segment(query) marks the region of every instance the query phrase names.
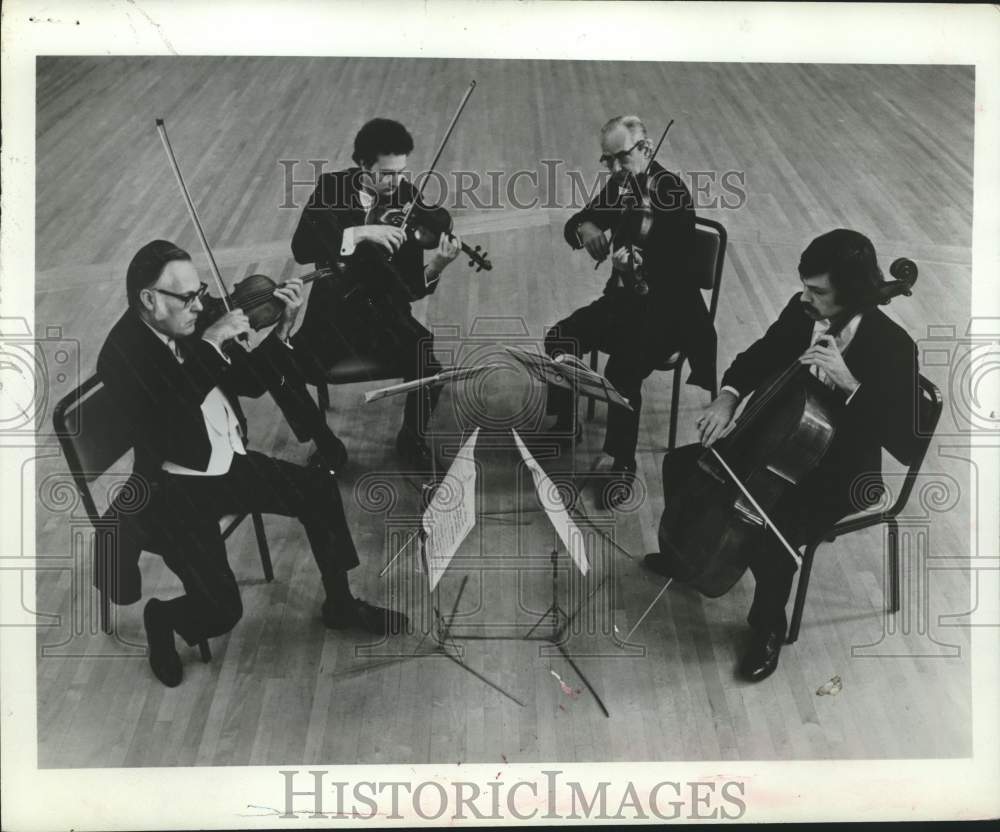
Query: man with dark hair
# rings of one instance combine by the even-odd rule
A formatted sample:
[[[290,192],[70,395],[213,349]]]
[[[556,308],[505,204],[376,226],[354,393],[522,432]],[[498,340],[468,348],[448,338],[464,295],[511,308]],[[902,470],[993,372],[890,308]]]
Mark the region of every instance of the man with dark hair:
[[[327,368],[346,358],[373,361],[398,373],[405,381],[434,375],[442,368],[434,356],[432,334],[412,316],[411,302],[434,293],[441,274],[461,250],[458,237],[443,235],[429,262],[424,264],[424,250],[398,227],[378,222],[384,210],[403,207],[415,197],[415,190],[403,175],[414,143],[406,128],[395,121],[380,118],[367,122],[355,137],[353,159],[358,166],[322,175],[301,216],[292,240],[292,252],[297,262],[332,267],[339,272],[335,280],[319,281],[313,285],[302,326],[292,340],[308,378],[323,384]],[[432,460],[424,435],[439,391],[426,388],[407,395],[402,427],[397,436],[397,451],[417,468],[431,468]]]
[[[116,505],[111,511],[121,524],[120,539],[134,541],[130,547],[118,546],[118,571],[132,569],[144,542],[163,555],[167,566],[180,578],[186,593],[167,601],[151,598],[144,610],[150,664],[158,680],[171,687],[180,683],[183,669],[173,641],[176,632],[191,646],[229,631],[243,614],[239,591],[228,561],[218,522],[224,515],[256,512],[298,517],[305,528],[326,594],[321,617],[329,628],[357,626],[376,634],[400,630],[406,616],[365,603],[351,595],[346,572],[359,564],[335,478],[324,467],[302,467],[246,449],[246,421],[236,396],[258,397],[279,382],[283,369],[292,366],[286,340],[301,307],[302,281],[294,277],[274,291],[286,307],[273,331],[252,351],[224,349],[224,345],[251,329],[243,310],[229,311],[200,331],[199,315],[207,286],[201,282],[188,254],[172,243],[158,239],[141,248],[130,263],[126,279],[129,308],[110,331],[98,359],[98,374],[131,427],[135,475],[144,482],[151,499],[138,517]]]
[[[810,368],[809,372],[832,391],[838,413],[833,441],[817,466],[768,514],[783,535],[794,548],[805,544],[842,517],[867,508],[878,499],[878,489],[854,487],[860,482],[881,484],[881,451],[883,447],[903,462],[910,458],[914,444],[918,370],[915,342],[877,307],[882,276],[871,241],[858,232],[838,228],[813,240],[800,257],[799,269],[802,291],[794,295],[764,336],[738,355],[724,375],[722,390],[697,421],[700,442],[677,449],[664,458],[663,472],[666,507],[660,526],[660,552],[645,557],[648,568],[667,576],[674,574],[670,553],[678,511],[691,510],[680,495],[703,451],[731,431],[738,404],[796,361]],[[757,584],[748,618],[752,632],[749,646],[739,670],[746,680],[761,681],[774,671],[787,630],[786,609],[796,564],[771,530],[762,530],[745,556]]]
[[[635,458],[644,379],[672,353],[683,348],[693,369],[689,382],[710,390],[714,385],[715,332],[692,269],[695,243],[695,215],[690,194],[681,179],[654,161],[646,174],[653,148],[638,116],[618,116],[608,121],[601,130],[601,161],[611,173],[607,186],[588,205],[566,221],[564,239],[574,249],[584,248],[597,263],[611,256],[613,267],[601,297],[555,324],[545,336],[545,350],[553,359],[563,354],[578,356],[596,347],[609,355],[604,375],[629,402],[633,410],[611,405],[608,410],[604,451],[613,458],[612,468],[621,486],[602,490],[605,507],[612,509],[628,498],[637,466]],[[653,223],[647,239],[634,249],[634,263],[643,268],[643,282],[630,277],[630,248],[617,238],[613,248],[609,237],[621,223],[622,206],[629,193],[638,197],[636,191],[649,193]],[[549,390],[548,411],[556,416],[552,433],[580,437],[579,429],[574,433],[572,392],[554,386]]]

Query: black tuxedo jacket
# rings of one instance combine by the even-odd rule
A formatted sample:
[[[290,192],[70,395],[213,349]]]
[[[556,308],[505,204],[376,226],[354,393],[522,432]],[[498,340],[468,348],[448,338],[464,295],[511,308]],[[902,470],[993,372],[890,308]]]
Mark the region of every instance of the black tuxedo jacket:
[[[366,212],[360,200],[362,170],[356,167],[321,175],[314,191],[304,208],[292,240],[291,249],[296,262],[302,264],[331,265],[342,259],[340,253],[344,230],[366,224]],[[393,257],[393,266],[404,281],[408,301],[416,300],[432,293],[436,289],[437,281],[428,287],[424,285],[423,272],[424,264],[422,247],[409,239]],[[402,181],[389,207],[401,207],[414,196],[414,190],[408,181]],[[313,289],[314,293],[331,284],[321,281]]]
[[[237,396],[259,397],[268,389],[279,385],[288,360],[288,349],[272,333],[251,353],[234,352],[230,363],[213,346],[200,338],[187,338],[176,341],[185,362],[179,363],[166,344],[156,336],[134,311],[128,310],[111,330],[99,355],[97,366],[98,374],[131,425],[135,457],[134,470],[144,476],[155,477],[166,460],[196,470],[205,470],[211,454],[211,447],[201,407],[206,396],[217,385],[225,394],[239,421],[242,433],[246,436],[246,421]]]
[[[910,461],[917,441],[918,367],[915,343],[904,330],[875,307],[865,312],[844,355],[845,364],[861,386],[838,413],[833,442],[818,466],[802,485],[812,503],[833,516],[844,516],[876,503],[881,487],[882,447],[903,463]],[[763,337],[737,356],[722,378],[722,385],[734,387],[744,398],[760,387],[762,383],[791,364],[810,346],[815,321],[805,313],[799,294],[795,294]]]
[[[197,337],[177,341],[185,363],[179,363],[167,345],[157,337],[133,310],[128,310],[112,328],[98,356],[97,373],[131,428],[130,441],[134,449],[133,479],[110,507],[95,541],[95,584],[119,604],[132,603],[141,597],[138,561],[142,549],[156,550],[156,538],[166,519],[158,515],[158,482],[164,475],[161,466],[167,460],[194,470],[206,470],[211,454],[211,446],[200,404],[216,385],[224,392],[239,422],[242,435],[247,436],[246,421],[237,396],[257,397],[279,385],[290,360],[289,351],[272,333],[251,353],[235,352],[229,364],[212,345]],[[130,504],[135,494],[149,494],[149,500],[137,510]]]
[[[424,250],[412,240],[407,240],[389,262],[381,248],[371,243],[361,242],[353,254],[343,259],[340,254],[344,230],[366,224],[366,212],[360,203],[361,168],[350,168],[338,172],[323,174],[302,213],[291,243],[292,254],[298,263],[334,267],[336,278],[316,281],[312,288],[301,327],[292,339],[307,377],[322,377],[324,367],[337,359],[351,354],[372,355],[394,349],[402,332],[408,341],[413,324],[410,302],[434,293],[438,281],[426,287],[424,277]],[[403,181],[390,206],[400,207],[413,196],[412,185]]]
[[[653,223],[648,240],[641,246],[649,293],[635,304],[637,315],[653,316],[656,325],[642,327],[655,338],[659,332],[672,343],[677,343],[687,355],[693,370],[689,382],[710,389],[715,376],[716,335],[694,271],[695,245],[695,214],[690,193],[681,179],[654,161],[650,170]],[[621,188],[614,180],[610,180],[603,190],[582,210],[571,216],[564,227],[564,238],[575,250],[581,247],[577,234],[578,225],[589,220],[604,231],[615,228],[621,215]],[[616,296],[625,291],[617,288],[617,277],[613,272],[605,285],[604,294]],[[639,175],[639,187],[647,188],[645,176]]]

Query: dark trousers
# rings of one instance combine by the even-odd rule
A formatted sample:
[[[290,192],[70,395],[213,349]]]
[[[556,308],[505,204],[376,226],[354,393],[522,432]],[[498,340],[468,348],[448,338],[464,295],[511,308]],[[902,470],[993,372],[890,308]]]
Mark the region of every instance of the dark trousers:
[[[770,529],[761,529],[747,554],[748,565],[755,579],[754,597],[748,616],[748,623],[757,630],[787,632],[786,606],[791,592],[796,566],[796,562]],[[822,471],[817,470],[769,511],[768,515],[791,546],[797,549],[810,542],[849,511],[824,491]],[[688,477],[694,474],[698,460],[705,450],[698,442],[675,449],[669,454],[670,464],[664,464],[664,474],[670,473],[678,482],[664,482],[665,500],[677,499]]]
[[[628,461],[635,457],[642,400],[642,383],[670,350],[663,334],[659,337],[654,356],[649,334],[646,330],[642,298],[624,291],[603,296],[589,305],[582,307],[554,325],[545,336],[544,349],[551,358],[560,353],[569,353],[579,357],[595,348],[609,354],[604,374],[610,383],[632,404],[632,411],[611,404],[608,410],[604,451],[617,460]],[[573,390],[549,385],[547,412],[556,415],[564,424],[571,418],[574,405]]]
[[[225,475],[200,477],[164,474],[162,484],[165,527],[159,547],[169,568],[180,578],[186,593],[167,602],[168,613],[174,628],[189,645],[230,631],[243,614],[238,584],[230,567],[218,520],[225,515],[257,512],[297,517],[303,524],[326,590],[345,585],[344,573],[359,564],[336,481],[325,470],[300,466],[252,452],[234,457],[229,471]]]
[[[366,256],[349,266],[337,281],[316,281],[311,292],[302,326],[291,340],[304,377],[315,383],[325,383],[326,370],[335,363],[347,359],[374,360],[381,367],[407,381],[435,375],[443,368],[434,355],[432,333],[413,317],[400,280],[389,263],[366,252]],[[409,392],[404,407],[403,428],[420,437],[425,435],[440,393],[440,387]]]

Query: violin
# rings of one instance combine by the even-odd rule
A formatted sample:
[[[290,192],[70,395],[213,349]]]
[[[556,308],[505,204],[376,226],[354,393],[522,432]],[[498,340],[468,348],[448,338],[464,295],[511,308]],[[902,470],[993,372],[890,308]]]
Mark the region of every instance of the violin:
[[[721,596],[740,578],[747,566],[748,551],[761,528],[771,531],[797,564],[802,560],[769,517],[769,512],[817,466],[834,440],[840,399],[797,360],[760,387],[743,411],[732,430],[703,453],[688,480],[681,483],[669,475],[670,454],[664,459],[664,478],[670,488],[660,526],[660,545],[675,577],[709,597]],[[914,262],[900,257],[889,267],[894,280],[882,283],[870,305],[884,305],[897,295],[910,295],[918,273]],[[853,317],[849,315],[830,328],[828,335],[834,335]]]
[[[202,299],[203,309],[199,315],[196,327],[196,334],[201,332],[229,311],[233,309],[241,309],[247,315],[250,326],[255,332],[277,323],[280,318],[285,304],[273,294],[279,285],[266,275],[254,274],[234,284],[232,291],[228,295],[228,303],[224,298],[207,295]],[[328,268],[320,268],[301,277],[302,284],[307,284],[315,279],[335,276],[335,272]]]
[[[220,294],[219,298],[209,297],[202,301],[205,308],[199,316],[195,331],[202,331],[228,311],[238,307],[245,311],[254,330],[276,323],[285,305],[273,294],[278,285],[265,275],[252,275],[237,284],[233,294],[227,291],[169,140],[163,119],[156,119],[156,128],[203,250],[207,258],[213,278]],[[294,361],[289,361],[283,368],[278,382],[269,387],[269,392],[298,440],[302,442],[313,440],[320,452],[332,459],[339,455],[338,444],[325,419],[306,389],[305,380]],[[245,334],[226,345],[227,352],[236,357],[247,351],[237,343],[246,344],[247,338]],[[305,276],[304,282],[332,274],[329,269],[320,269]]]
[[[442,235],[454,240],[454,229],[452,215],[442,206],[428,206],[417,198],[411,210],[409,205],[399,208],[391,208],[381,211],[376,211],[371,215],[374,222],[403,228],[407,233],[407,239],[415,241],[422,249],[431,250],[438,246]],[[469,259],[469,267],[475,267],[475,271],[492,270],[493,266],[481,245],[471,248],[463,241],[460,248]],[[409,221],[406,220],[409,210]]]
[[[651,154],[643,175],[647,187],[642,188],[637,175],[629,173],[621,190],[619,204],[621,214],[611,234],[611,252],[625,246],[628,250],[628,263],[626,269],[618,272],[626,286],[639,296],[648,296],[649,290],[641,260],[641,248],[649,238],[653,227],[653,209],[649,189],[649,174],[654,160],[675,120],[671,119],[665,128],[655,148]]]
[[[629,254],[626,270],[618,272],[624,283],[640,296],[648,296],[649,288],[641,259],[641,247],[648,238],[652,230],[653,218],[652,206],[648,191],[640,192],[637,182],[633,191],[631,181],[635,178],[631,176],[621,194],[622,216],[611,238],[611,251],[626,245]]]
[[[445,147],[476,85],[476,81],[472,79],[440,143],[429,168],[428,175],[424,176],[420,188],[416,188],[405,179],[398,182],[396,188],[384,195],[369,214],[368,223],[388,224],[402,229],[406,234],[408,240],[413,240],[424,249],[432,249],[438,247],[442,234],[454,239],[452,217],[443,206],[428,206],[422,200],[422,192],[430,178],[429,174],[435,170]],[[477,271],[492,270],[492,264],[479,245],[472,249],[463,242],[460,249],[470,258],[469,267],[475,266]],[[381,207],[379,203],[388,203],[389,207]]]

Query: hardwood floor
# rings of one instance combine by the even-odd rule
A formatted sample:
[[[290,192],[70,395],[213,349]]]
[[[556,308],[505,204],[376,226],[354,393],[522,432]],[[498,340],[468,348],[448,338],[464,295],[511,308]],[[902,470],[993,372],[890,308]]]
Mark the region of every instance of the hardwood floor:
[[[968,554],[970,516],[977,499],[970,463],[946,448],[968,427],[943,352],[960,357],[970,317],[974,76],[969,67],[252,58],[39,58],[37,80],[36,331],[57,326],[80,373],[50,377],[44,425],[55,402],[92,371],[100,344],[125,305],[124,271],[134,251],[152,238],[172,239],[205,264],[153,125],[162,116],[226,281],[261,272],[278,279],[305,272],[290,258],[289,241],[319,159],[329,171],[347,165],[356,128],[375,114],[398,118],[414,132],[414,166],[427,165],[468,80],[479,84],[440,165],[447,172],[536,171],[538,187],[524,175],[512,196],[532,204],[519,208],[487,178],[472,192],[488,207],[455,209],[456,232],[488,251],[495,269],[476,275],[459,259],[417,314],[436,330],[443,363],[487,360],[504,343],[537,344],[550,323],[598,294],[605,277],[561,240],[574,189],[596,173],[599,125],[616,112],[637,111],[654,133],[676,118],[660,160],[700,191],[698,214],[721,221],[731,234],[717,321],[720,367],[762,333],[797,287],[797,256],[813,236],[835,227],[854,227],[873,238],[884,270],[895,257],[910,256],[921,269],[914,295],[886,308],[921,345],[924,372],[947,396],[943,421],[923,468],[948,496],[944,508],[918,486],[904,517],[904,553],[914,576],[893,627],[883,619],[883,531],[862,531],[823,548],[817,558],[800,640],[783,651],[777,674],[756,686],[734,678],[753,586],[750,575],[719,600],[673,585],[636,630],[628,648],[616,642],[632,629],[663,583],[640,568],[641,555],[654,549],[663,502],[660,469],[669,421],[669,378],[657,373],[645,383],[639,464],[646,499],[614,517],[595,508],[593,482],[581,491],[588,516],[620,549],[593,537],[594,574],[583,587],[562,570],[558,586],[573,599],[603,583],[587,608],[593,624],[570,638],[578,663],[612,713],[606,720],[565,659],[541,654],[539,642],[461,640],[468,665],[523,701],[522,707],[442,656],[370,666],[418,645],[420,633],[365,650],[357,638],[324,629],[318,615],[322,589],[301,527],[286,518],[266,517],[276,581],[264,583],[249,523],[227,545],[242,590],[245,617],[229,635],[213,641],[210,664],[183,649],[185,683],[170,691],[154,680],[144,659],[141,604],[116,610],[117,638],[97,632],[89,592],[89,524],[53,485],[70,480],[56,442],[38,451],[37,551],[53,568],[38,574],[37,610],[61,617],[37,636],[39,767],[468,762],[963,757],[971,751],[969,630],[939,624],[938,615],[965,613],[975,602],[967,570],[927,571],[929,559]],[[442,585],[440,608],[450,610],[463,574],[471,576],[457,611],[465,635],[532,621],[550,602],[548,555],[554,536],[511,449],[485,428],[480,450],[480,519]],[[399,472],[392,444],[402,411],[399,398],[362,405],[366,384],[333,389],[329,422],[351,451],[341,487],[362,560],[351,581],[357,593],[429,615],[412,546],[383,578],[378,575],[416,525],[420,482]],[[510,369],[494,376],[479,394],[489,414],[529,422],[538,415],[538,389]],[[253,447],[299,462],[308,454],[264,399],[247,403]],[[605,417],[601,407],[572,458],[545,464],[581,483],[599,457]],[[435,419],[436,441],[448,446],[476,413],[447,391]],[[180,584],[157,557],[143,557],[144,597],[173,595]],[[704,392],[685,386],[680,403],[678,442],[691,441]],[[396,496],[389,511],[371,488],[380,478]],[[819,697],[817,689],[838,674],[842,692]]]

